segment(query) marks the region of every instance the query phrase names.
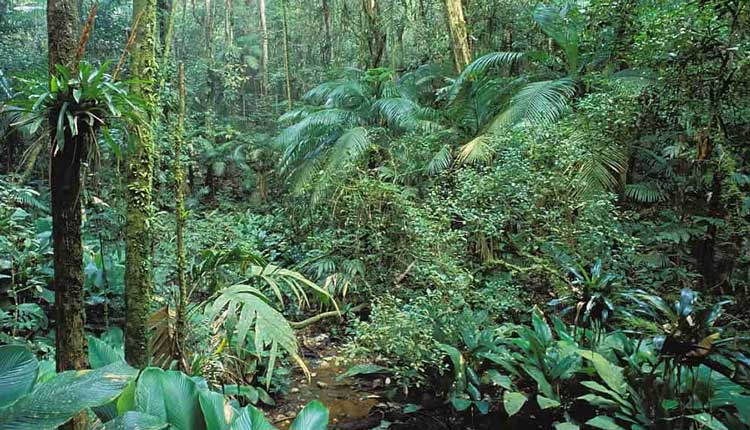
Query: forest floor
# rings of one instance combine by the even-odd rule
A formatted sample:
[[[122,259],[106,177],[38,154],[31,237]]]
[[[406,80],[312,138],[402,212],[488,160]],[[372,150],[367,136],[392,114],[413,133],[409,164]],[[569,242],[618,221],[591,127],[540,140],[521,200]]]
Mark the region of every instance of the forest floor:
[[[292,388],[274,409],[275,413],[272,417],[274,425],[283,430],[287,429],[298,412],[310,401],[319,400],[330,409],[330,422],[332,428],[358,428],[357,423],[366,421],[376,406],[384,406],[381,393],[350,378],[343,379],[339,378],[349,368],[342,364],[338,354],[338,346],[331,343],[327,335],[322,334],[310,337],[304,336],[302,342],[306,361],[312,376],[310,382],[301,371],[295,371],[292,377]]]

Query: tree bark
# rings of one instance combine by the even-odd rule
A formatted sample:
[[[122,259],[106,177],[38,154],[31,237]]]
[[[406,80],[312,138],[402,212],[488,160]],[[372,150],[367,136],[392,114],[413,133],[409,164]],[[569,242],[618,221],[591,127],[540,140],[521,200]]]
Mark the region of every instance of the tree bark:
[[[269,41],[266,14],[266,0],[259,0],[260,21],[261,27],[262,49],[261,68],[262,66],[261,75],[261,94],[265,96],[268,94],[268,78],[269,56],[268,39]]]
[[[174,140],[174,149],[175,153],[174,170],[176,202],[175,206],[176,224],[176,239],[177,253],[176,257],[178,292],[177,315],[176,329],[177,333],[177,350],[178,357],[174,357],[184,367],[183,356],[187,327],[186,312],[187,306],[186,261],[184,246],[184,229],[187,217],[187,213],[184,208],[185,192],[185,178],[184,167],[181,159],[184,142],[184,125],[186,110],[186,97],[184,64],[180,63],[178,73],[178,91],[179,95],[178,106],[178,116]]]
[[[365,16],[365,23],[368,36],[367,41],[369,68],[375,68],[379,67],[385,52],[387,37],[382,26],[379,7],[378,0],[362,0],[363,9]]]
[[[293,105],[291,86],[290,63],[289,37],[288,32],[287,5],[286,0],[282,0],[283,20],[283,38],[284,60],[286,87],[286,93],[288,108],[291,112]]]
[[[323,64],[330,64],[332,57],[331,23],[331,16],[329,4],[329,0],[322,0],[322,13],[324,32],[324,41],[321,52],[322,56]]]
[[[446,13],[453,51],[454,57],[454,65],[459,73],[472,61],[472,56],[469,44],[467,29],[461,0],[445,0]]]
[[[126,359],[132,366],[141,367],[147,365],[149,359],[147,332],[147,326],[153,288],[152,245],[152,196],[155,143],[153,131],[157,122],[158,95],[154,83],[158,75],[158,64],[156,60],[157,16],[157,7],[156,0],[133,0],[133,17],[141,16],[132,53],[132,77],[139,81],[131,86],[131,93],[144,101],[146,113],[146,124],[136,126],[132,129],[127,162],[128,184],[127,188],[126,247],[126,307],[125,352]]]
[[[87,367],[86,345],[84,332],[85,314],[81,230],[81,193],[82,183],[80,173],[81,163],[86,147],[86,135],[84,131],[75,138],[68,131],[64,137],[64,145],[61,149],[57,144],[56,127],[51,127],[50,139],[52,149],[50,179],[51,197],[56,325],[56,371],[83,369]],[[56,74],[55,65],[71,66],[76,56],[80,12],[76,0],[48,0],[47,6],[48,46],[49,74]],[[82,414],[70,420],[69,428],[76,430],[86,429],[86,415]],[[50,124],[56,123],[59,112],[55,108],[49,115]]]

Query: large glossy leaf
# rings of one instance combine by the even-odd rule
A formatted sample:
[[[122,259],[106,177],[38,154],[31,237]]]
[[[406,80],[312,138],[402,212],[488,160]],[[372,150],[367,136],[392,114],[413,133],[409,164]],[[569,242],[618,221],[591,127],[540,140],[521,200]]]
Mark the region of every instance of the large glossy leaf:
[[[162,386],[166,408],[167,420],[176,430],[205,430],[205,426],[199,402],[197,386],[194,381],[185,374],[177,371],[166,371],[162,376]]]
[[[147,368],[141,374],[135,387],[134,396],[134,407],[136,411],[149,415],[157,417],[165,422],[167,421],[167,417],[165,399],[161,383],[164,371],[157,368]],[[119,404],[120,410],[129,406],[126,404]]]
[[[95,369],[120,361],[124,360],[124,352],[115,348],[104,341],[90,335],[88,342],[89,350],[89,360],[91,367]]]
[[[139,412],[133,411],[129,411],[124,414],[105,424],[104,430],[160,430],[165,429],[170,425],[160,418]]]
[[[233,430],[276,430],[267,420],[261,411],[252,406],[247,406],[240,410],[236,420],[233,423],[230,429]]]
[[[225,430],[229,429],[231,423],[234,419],[234,411],[225,401],[224,396],[218,393],[207,390],[203,390],[199,392],[199,402],[205,422],[206,430]]]
[[[8,407],[0,410],[0,430],[42,430],[53,429],[63,424],[82,410],[107,403],[115,399],[123,390],[136,373],[135,369],[123,363],[117,363],[95,370],[73,371],[63,372],[47,382],[37,385],[33,391]]]
[[[296,418],[288,430],[326,430],[328,425],[329,415],[328,409],[319,401],[312,401],[300,411]]]
[[[36,380],[39,370],[39,366],[38,362],[32,353],[24,347],[19,345],[6,345],[0,347],[0,408],[4,407],[14,402],[31,390]]]

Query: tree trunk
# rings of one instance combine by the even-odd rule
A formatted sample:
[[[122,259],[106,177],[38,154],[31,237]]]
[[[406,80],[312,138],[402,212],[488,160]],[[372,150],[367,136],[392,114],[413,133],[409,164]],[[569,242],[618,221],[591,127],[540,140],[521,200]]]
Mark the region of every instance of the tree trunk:
[[[368,68],[376,68],[380,66],[385,50],[387,38],[380,19],[380,15],[379,6],[377,0],[362,0],[363,9],[365,16],[365,21],[366,31],[368,35],[367,39],[368,59]]]
[[[472,60],[463,8],[461,0],[445,0],[446,13],[454,57],[454,64],[458,72],[461,72]]]
[[[157,122],[158,95],[155,89],[154,82],[158,74],[158,64],[156,60],[156,31],[157,9],[156,0],[134,0],[133,9],[133,17],[141,16],[131,57],[132,63],[132,77],[139,81],[131,86],[131,93],[144,101],[147,124],[135,126],[131,133],[127,162],[128,184],[127,188],[126,265],[126,308],[125,353],[126,359],[132,366],[143,367],[148,363],[148,352],[147,325],[153,288],[152,245],[152,195],[155,143],[153,132]]]
[[[184,228],[187,216],[184,206],[185,194],[185,178],[184,167],[181,159],[184,142],[184,125],[186,110],[186,97],[184,64],[180,63],[178,73],[178,89],[179,93],[178,108],[178,116],[174,140],[174,146],[175,155],[174,168],[176,203],[175,207],[176,221],[176,240],[177,254],[176,258],[177,274],[177,280],[179,292],[178,296],[176,329],[177,333],[177,357],[174,357],[186,371],[186,363],[183,364],[185,339],[187,332],[186,316],[187,300],[186,269],[186,260],[184,246]]]
[[[262,49],[261,68],[262,66],[261,75],[261,94],[265,96],[268,94],[268,78],[269,56],[268,39],[269,41],[266,14],[266,0],[259,0],[260,20],[261,27]]]
[[[329,4],[329,0],[322,0],[322,13],[324,32],[324,41],[321,52],[322,56],[323,64],[330,64],[332,57],[331,23],[331,16]]]
[[[52,149],[50,179],[51,196],[56,324],[56,371],[83,369],[87,367],[86,343],[84,330],[85,314],[81,230],[81,162],[85,149],[85,132],[74,139],[70,133],[65,134],[63,148],[57,146],[56,128],[52,127],[50,135]],[[47,6],[49,74],[56,74],[55,65],[65,65],[70,67],[76,56],[80,9],[76,0],[48,0]],[[86,429],[86,415],[82,414],[71,420],[69,427],[75,430]],[[50,123],[56,123],[58,112],[53,110],[49,118]]]
[[[291,89],[290,62],[290,56],[288,30],[287,7],[286,0],[282,0],[283,20],[283,38],[284,60],[286,84],[286,95],[288,104],[288,108],[291,112],[293,104]]]

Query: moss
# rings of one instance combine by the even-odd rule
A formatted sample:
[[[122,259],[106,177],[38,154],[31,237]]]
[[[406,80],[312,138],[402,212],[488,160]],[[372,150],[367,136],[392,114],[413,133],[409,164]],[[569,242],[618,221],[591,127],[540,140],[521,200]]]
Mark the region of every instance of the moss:
[[[127,189],[126,266],[126,309],[127,317],[125,346],[126,358],[130,364],[141,367],[147,364],[148,352],[147,324],[153,292],[153,267],[152,258],[153,242],[151,221],[153,214],[152,195],[155,148],[154,130],[158,121],[157,109],[159,104],[158,93],[155,86],[158,70],[156,55],[156,27],[157,23],[156,0],[134,0],[133,18],[140,16],[136,39],[132,54],[132,78],[140,81],[132,86],[131,92],[143,100],[146,112],[146,124],[138,125],[131,130],[131,139],[129,147],[127,167],[128,181]]]

